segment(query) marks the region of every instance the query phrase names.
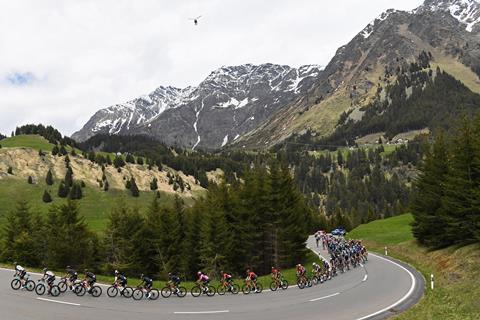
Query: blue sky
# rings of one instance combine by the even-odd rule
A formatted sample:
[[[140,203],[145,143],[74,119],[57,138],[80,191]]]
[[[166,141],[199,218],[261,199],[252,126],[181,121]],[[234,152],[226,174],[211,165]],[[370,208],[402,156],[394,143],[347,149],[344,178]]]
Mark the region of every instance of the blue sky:
[[[2,33],[0,40],[0,132],[9,132],[17,125],[29,122],[51,124],[67,135],[79,129],[98,109],[117,103],[121,103],[150,92],[160,85],[184,86],[197,84],[213,70],[224,65],[267,62],[297,66],[308,64],[326,65],[339,47],[345,44],[382,12],[390,8],[410,10],[420,5],[422,0],[340,0],[334,1],[300,0],[257,1],[253,0],[184,0],[180,1],[154,0],[14,0],[0,0],[0,29]],[[188,18],[203,15],[197,27]]]

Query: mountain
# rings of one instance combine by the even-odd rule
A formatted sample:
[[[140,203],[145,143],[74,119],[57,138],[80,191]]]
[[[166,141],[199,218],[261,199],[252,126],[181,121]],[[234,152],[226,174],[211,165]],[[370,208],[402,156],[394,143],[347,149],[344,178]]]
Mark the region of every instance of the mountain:
[[[422,6],[410,12],[391,9],[383,13],[370,23],[346,45],[339,48],[334,57],[317,79],[317,81],[304,96],[281,110],[258,127],[236,141],[236,146],[251,148],[263,148],[273,146],[294,135],[299,135],[311,130],[318,136],[327,136],[333,133],[343,112],[347,112],[355,120],[360,120],[364,113],[362,109],[374,100],[379,89],[384,89],[396,80],[396,69],[401,68],[408,68],[410,63],[414,62],[423,51],[433,55],[432,68],[439,67],[463,83],[474,92],[480,92],[480,39],[478,17],[480,13],[478,2],[473,0],[452,0],[448,1],[428,0]]]
[[[182,89],[161,87],[148,96],[101,110],[78,132],[72,136],[77,140],[82,141],[98,133],[123,134],[146,134],[168,143],[190,148],[217,149],[227,146],[235,148],[260,149],[272,147],[291,137],[311,132],[320,137],[330,136],[336,129],[342,114],[347,113],[352,120],[359,121],[365,113],[363,109],[376,99],[379,91],[384,90],[397,80],[398,70],[406,69],[424,52],[431,56],[431,69],[439,68],[463,83],[471,91],[480,93],[480,5],[478,0],[426,0],[421,6],[409,12],[392,9],[382,13],[362,30],[347,44],[339,48],[329,64],[323,69],[317,66],[305,66],[298,69],[272,64],[223,67],[213,72],[198,86]]]
[[[78,141],[84,141],[94,135],[102,133],[115,134],[146,134],[151,135],[164,142],[194,149],[196,148],[213,149],[220,148],[256,127],[274,113],[300,96],[315,82],[321,72],[321,67],[314,65],[303,66],[297,69],[286,66],[271,64],[255,65],[247,64],[238,66],[223,67],[214,71],[196,87],[190,87],[182,89],[171,87],[160,87],[151,93],[123,104],[114,105],[99,111],[87,122],[83,128],[71,136]]]

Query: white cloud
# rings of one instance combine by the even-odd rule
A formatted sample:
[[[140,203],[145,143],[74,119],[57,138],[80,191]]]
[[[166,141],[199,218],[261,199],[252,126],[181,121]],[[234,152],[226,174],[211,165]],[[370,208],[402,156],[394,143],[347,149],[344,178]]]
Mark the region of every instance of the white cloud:
[[[197,84],[213,70],[223,65],[270,62],[298,66],[305,64],[327,64],[338,47],[346,43],[373,19],[388,8],[411,9],[419,5],[422,0],[405,0],[400,3],[393,0],[344,0],[334,1],[303,0],[298,1],[210,0],[195,1],[121,0],[85,0],[79,1],[45,0],[17,1],[0,0],[0,28],[2,32],[0,39],[0,132],[8,133],[17,125],[29,122],[51,124],[68,134],[78,130],[98,108],[128,100],[151,91],[159,85],[173,85],[181,87]],[[34,80],[22,86],[12,84],[7,78],[15,73],[31,75]],[[196,28],[188,18],[203,15]]]

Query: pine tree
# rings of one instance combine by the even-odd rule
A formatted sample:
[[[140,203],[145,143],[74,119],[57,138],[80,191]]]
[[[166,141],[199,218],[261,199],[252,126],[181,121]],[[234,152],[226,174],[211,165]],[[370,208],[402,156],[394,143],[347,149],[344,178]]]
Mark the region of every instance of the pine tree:
[[[445,195],[442,202],[443,208],[447,217],[447,224],[445,231],[444,238],[446,242],[455,243],[470,242],[475,240],[475,220],[478,215],[477,196],[477,192],[480,188],[480,156],[478,144],[480,141],[480,137],[475,137],[473,125],[465,120],[454,139],[451,152],[451,164],[444,187],[445,189]]]
[[[50,193],[46,190],[45,189],[42,199],[44,203],[48,203],[52,202],[52,199]]]
[[[51,169],[49,169],[47,173],[45,181],[46,181],[46,184],[50,186],[54,184],[53,175],[51,171]]]
[[[82,194],[82,189],[79,183],[74,183],[71,188],[69,194],[69,199],[72,200],[78,200],[82,199],[83,193]]]
[[[59,150],[59,154],[64,155],[64,156],[68,154],[68,153],[64,145],[61,145],[61,146]]]
[[[144,159],[141,157],[137,157],[137,164],[139,165],[143,165],[144,163]]]
[[[131,183],[130,191],[132,196],[135,197],[139,197],[139,190],[137,186],[134,178],[132,177],[130,181]]]
[[[119,169],[124,166],[125,166],[125,163],[122,157],[117,155],[114,160],[113,163],[114,167],[118,169]]]
[[[52,155],[55,156],[59,154],[59,149],[57,145],[55,145],[52,149]]]
[[[414,184],[414,196],[412,202],[411,208],[414,219],[412,226],[413,233],[417,240],[422,244],[434,247],[441,247],[449,244],[444,237],[447,225],[447,221],[445,213],[442,209],[442,200],[445,195],[444,182],[449,171],[447,147],[445,143],[443,133],[440,133],[437,137],[433,146],[432,151],[428,151],[424,162],[420,167],[420,173]]]
[[[158,189],[158,185],[157,181],[158,181],[156,177],[155,176],[150,184],[150,189],[153,191]]]
[[[71,167],[69,166],[67,166],[66,174],[65,175],[64,182],[67,188],[68,188],[72,187],[73,183],[73,171]]]
[[[13,169],[10,165],[7,169],[7,173],[11,175],[13,175]]]
[[[126,155],[126,157],[125,161],[128,163],[135,164],[135,159],[133,155],[129,153],[129,154]]]
[[[59,193],[57,193],[60,198],[66,198],[69,194],[70,191],[63,180],[62,179],[59,185],[58,192]]]
[[[105,180],[104,184],[103,189],[105,192],[109,190],[109,184],[108,180]]]
[[[27,180],[28,184],[33,184],[33,179],[30,175]]]

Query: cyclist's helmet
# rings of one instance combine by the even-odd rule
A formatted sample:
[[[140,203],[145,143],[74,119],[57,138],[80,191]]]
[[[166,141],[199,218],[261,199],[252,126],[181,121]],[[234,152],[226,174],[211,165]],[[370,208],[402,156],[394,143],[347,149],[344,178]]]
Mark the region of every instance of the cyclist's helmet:
[[[199,270],[197,273],[198,276],[202,274],[201,270],[200,272]]]
[[[71,269],[71,266],[67,265],[66,268],[67,269]]]
[[[173,274],[170,272],[169,271],[168,276],[171,276]]]
[[[120,273],[118,272],[120,271],[116,270],[114,271],[115,275],[118,275]]]

